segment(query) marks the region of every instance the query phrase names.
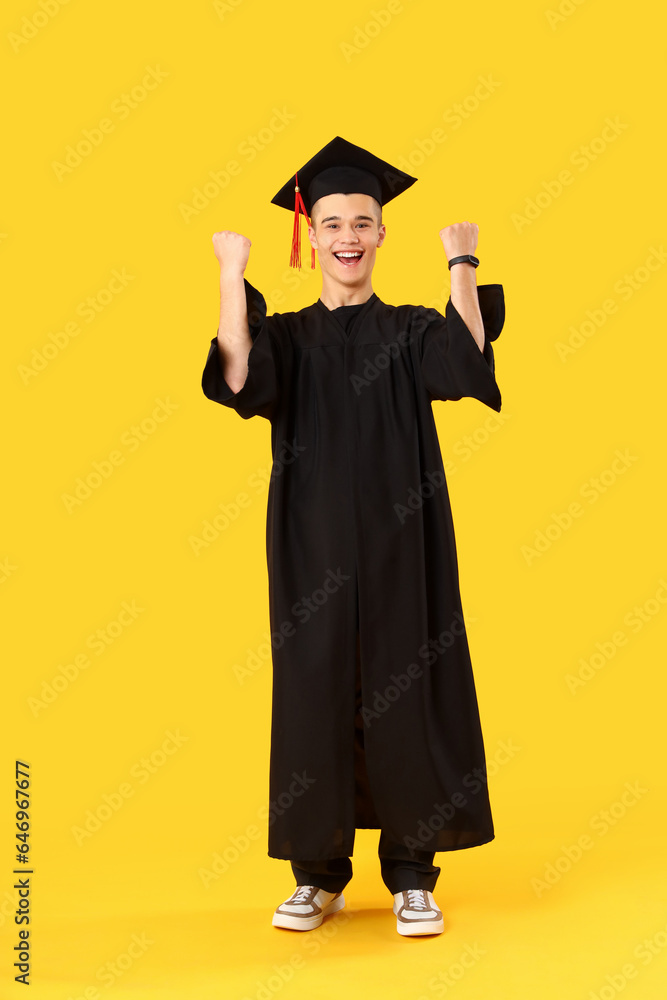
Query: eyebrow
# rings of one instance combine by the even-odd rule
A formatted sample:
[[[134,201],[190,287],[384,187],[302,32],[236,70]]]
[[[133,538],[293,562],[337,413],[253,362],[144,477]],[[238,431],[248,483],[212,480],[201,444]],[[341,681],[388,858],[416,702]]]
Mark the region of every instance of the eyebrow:
[[[340,221],[342,217],[338,216],[331,216],[322,220],[322,224],[331,221]],[[368,216],[364,215],[358,215],[355,217],[355,221],[358,220],[374,221],[373,217]]]

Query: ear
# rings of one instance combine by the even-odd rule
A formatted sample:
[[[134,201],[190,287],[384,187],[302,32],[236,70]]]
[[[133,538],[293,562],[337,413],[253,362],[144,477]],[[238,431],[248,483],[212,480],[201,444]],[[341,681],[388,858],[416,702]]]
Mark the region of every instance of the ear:
[[[384,224],[381,224],[378,231],[378,241],[376,245],[378,247],[380,247],[384,241],[386,234],[386,228]]]
[[[308,229],[308,237],[311,245],[314,249],[318,249],[318,245],[317,240],[313,226],[309,224]]]

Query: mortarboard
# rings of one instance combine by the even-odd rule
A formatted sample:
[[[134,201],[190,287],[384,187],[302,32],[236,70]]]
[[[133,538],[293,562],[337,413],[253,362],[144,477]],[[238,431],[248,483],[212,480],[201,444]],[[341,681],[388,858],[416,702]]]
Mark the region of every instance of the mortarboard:
[[[382,206],[411,186],[417,179],[402,171],[364,149],[337,136],[304,164],[273,198],[272,203],[294,212],[294,222],[290,266],[300,267],[300,214],[304,214],[307,222],[314,203],[320,198],[330,194],[343,194],[358,193],[370,195]],[[313,248],[311,255],[311,267],[315,268],[315,252]]]

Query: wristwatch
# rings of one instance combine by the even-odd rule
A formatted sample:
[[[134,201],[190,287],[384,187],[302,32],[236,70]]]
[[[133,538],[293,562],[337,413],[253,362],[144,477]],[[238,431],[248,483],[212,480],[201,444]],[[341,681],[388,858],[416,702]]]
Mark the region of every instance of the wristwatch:
[[[467,254],[452,258],[448,263],[449,270],[453,265],[462,262],[468,262],[472,264],[475,268],[479,266],[479,259],[471,254]]]

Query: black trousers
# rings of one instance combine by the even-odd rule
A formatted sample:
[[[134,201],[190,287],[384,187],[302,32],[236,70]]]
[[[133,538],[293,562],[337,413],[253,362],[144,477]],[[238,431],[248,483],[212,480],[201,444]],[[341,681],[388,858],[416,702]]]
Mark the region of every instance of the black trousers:
[[[395,842],[381,830],[378,848],[382,880],[392,894],[411,888],[421,888],[433,891],[441,869],[433,864],[435,851],[416,850],[411,854],[405,845]],[[349,856],[328,859],[291,861],[291,865],[298,885],[315,885],[329,892],[340,892],[352,878],[352,862]],[[360,645],[358,627],[358,606],[357,608],[356,705],[355,728],[355,773],[358,785],[356,792],[370,798],[370,790],[363,762],[363,725],[360,714],[362,699],[360,664]]]
[[[421,888],[433,891],[441,869],[433,864],[434,852],[419,850],[412,857],[407,847],[391,840],[381,830],[378,848],[383,882],[392,894],[411,888]],[[329,892],[340,892],[352,878],[352,860],[348,856],[330,859],[290,862],[298,885],[315,885]]]

